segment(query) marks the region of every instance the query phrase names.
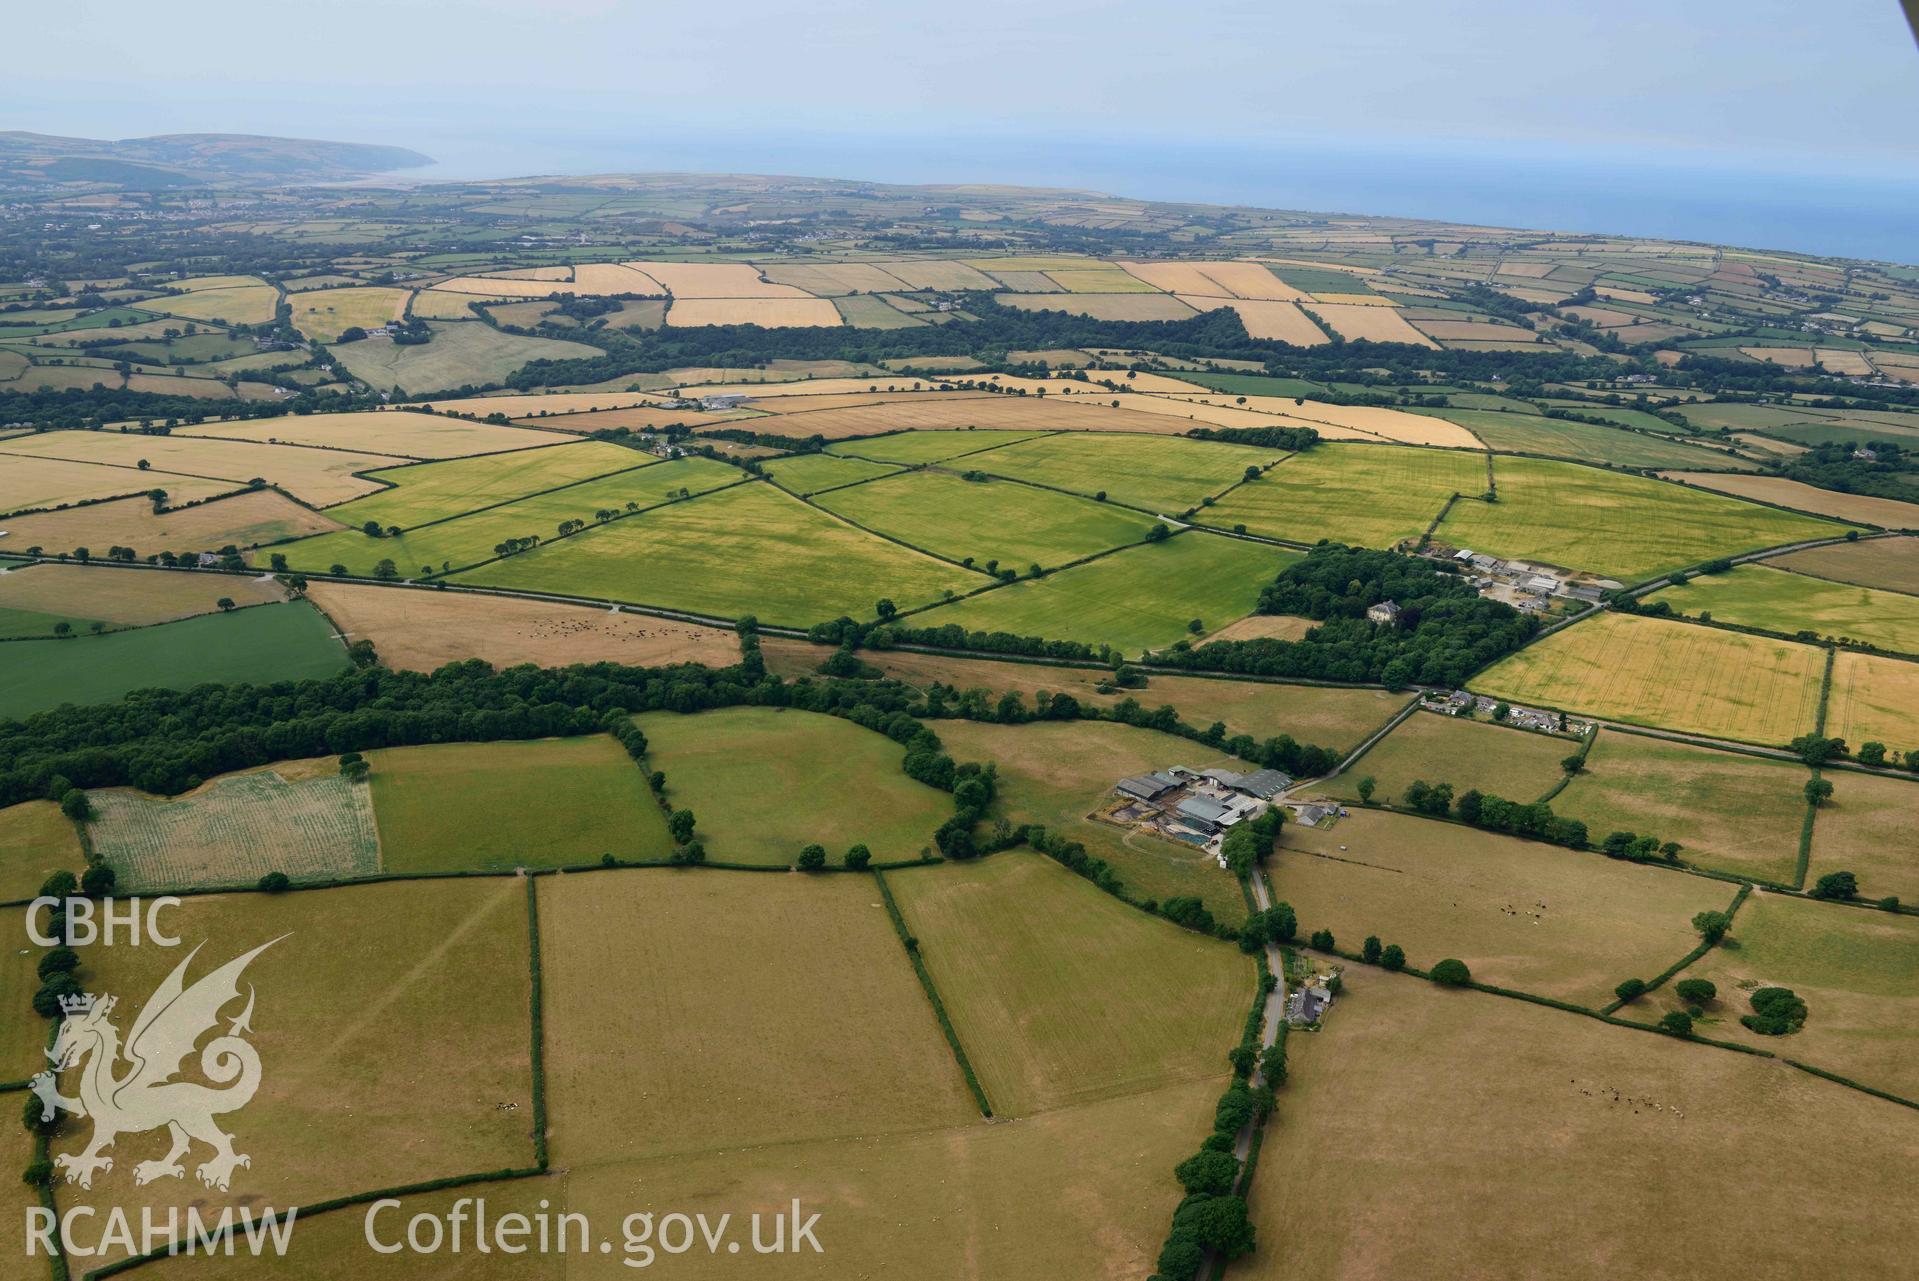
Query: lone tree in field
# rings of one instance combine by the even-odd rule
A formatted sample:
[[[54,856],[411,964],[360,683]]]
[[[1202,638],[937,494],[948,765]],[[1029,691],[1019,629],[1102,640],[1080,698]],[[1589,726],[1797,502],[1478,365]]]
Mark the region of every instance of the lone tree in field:
[[[1814,808],[1822,807],[1833,796],[1834,786],[1830,781],[1823,779],[1809,779],[1803,788],[1806,801]]]
[[[1405,953],[1399,945],[1393,944],[1387,944],[1382,951],[1380,963],[1384,969],[1393,972],[1403,970],[1406,963]]]
[[[1357,793],[1362,804],[1369,804],[1376,790],[1377,784],[1376,779],[1369,775],[1360,779],[1357,784]]]
[[[864,844],[856,844],[849,848],[845,856],[845,866],[851,870],[866,870],[870,865],[872,856],[869,848]]]
[[[216,608],[222,612],[231,612],[237,607],[235,601],[229,597],[220,597],[216,602]]]
[[[1692,1017],[1684,1011],[1670,1011],[1661,1018],[1659,1026],[1661,1030],[1675,1036],[1685,1037],[1691,1035],[1693,1022]]]
[[[1368,935],[1362,945],[1362,960],[1370,964],[1378,964],[1381,960],[1383,949],[1380,939],[1376,936]]]
[[[823,846],[816,843],[804,846],[798,857],[797,866],[803,871],[815,871],[823,869],[826,863],[826,852]]]
[[[1708,910],[1700,912],[1694,915],[1691,921],[1692,926],[1708,946],[1715,946],[1720,943],[1730,929],[1732,918],[1728,912]]]
[[[1687,978],[1677,982],[1674,989],[1680,999],[1694,1006],[1702,1006],[1716,998],[1716,985],[1709,980],[1696,978]]]
[[[1858,889],[1855,875],[1849,871],[1841,871],[1828,873],[1820,877],[1810,892],[1812,897],[1833,900],[1847,900],[1857,897]]]
[[[1648,986],[1644,980],[1636,978],[1630,978],[1618,984],[1615,989],[1615,996],[1623,1003],[1629,1003],[1641,996],[1648,990]]]
[[[669,833],[677,844],[684,845],[691,840],[696,824],[695,814],[689,809],[680,809],[672,812],[668,819]]]
[[[1464,962],[1455,958],[1447,958],[1436,963],[1430,972],[1431,980],[1439,985],[1454,987],[1463,986],[1471,981],[1470,970]]]

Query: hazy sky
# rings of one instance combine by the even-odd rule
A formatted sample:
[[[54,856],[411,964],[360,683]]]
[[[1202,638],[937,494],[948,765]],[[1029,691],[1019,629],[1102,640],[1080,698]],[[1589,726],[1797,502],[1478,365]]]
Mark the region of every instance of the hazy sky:
[[[861,138],[914,136],[1169,144],[1181,141],[1362,144],[1408,149],[1620,154],[1777,171],[1845,171],[1906,178],[1919,172],[1919,52],[1893,0],[1480,0],[1465,5],[1393,0],[1274,5],[1270,0],[977,0],[949,2],[600,0],[331,0],[322,6],[231,0],[136,5],[124,0],[63,0],[8,19],[16,55],[0,88],[0,126],[110,137],[174,131],[271,132],[389,142],[476,155],[495,145],[507,165],[558,141],[807,134],[844,140],[853,177]]]

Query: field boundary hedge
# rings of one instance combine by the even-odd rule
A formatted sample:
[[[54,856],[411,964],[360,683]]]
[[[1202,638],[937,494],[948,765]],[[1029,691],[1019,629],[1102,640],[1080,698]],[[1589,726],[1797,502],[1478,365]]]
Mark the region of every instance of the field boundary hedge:
[[[936,1019],[983,1117],[990,1120],[994,1117],[994,1112],[964,1048],[934,981],[920,954],[917,938],[910,933],[882,870],[872,868],[873,879],[879,890],[890,921],[899,938],[933,1010]]]
[[[533,1120],[533,1140],[536,1168],[543,1173],[549,1168],[544,1060],[543,966],[537,896],[537,879],[528,876],[526,883],[529,953],[532,1104]]]
[[[1658,989],[1675,976],[1706,955],[1717,943],[1703,940],[1678,961],[1646,982],[1642,995]],[[1749,882],[1739,888],[1727,910],[1728,918],[1734,918],[1754,887]],[[1611,1015],[1635,998],[1619,998],[1600,1009],[1602,1014]]]

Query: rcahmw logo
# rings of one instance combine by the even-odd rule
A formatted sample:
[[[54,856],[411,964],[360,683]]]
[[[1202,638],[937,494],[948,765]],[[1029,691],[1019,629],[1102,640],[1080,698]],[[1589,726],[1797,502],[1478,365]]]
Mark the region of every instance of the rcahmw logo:
[[[199,1184],[226,1192],[235,1170],[253,1164],[214,1119],[245,1108],[259,1088],[263,1065],[249,1040],[256,993],[247,985],[244,1007],[218,1032],[222,1011],[242,996],[240,977],[251,962],[286,935],[244,953],[188,985],[187,970],[201,949],[198,945],[164,979],[142,1007],[123,1039],[112,1017],[118,999],[82,994],[61,998],[62,1023],[47,1054],[52,1067],[31,1079],[30,1090],[41,1101],[41,1123],[52,1123],[60,1113],[92,1122],[92,1131],[81,1151],[57,1153],[53,1167],[70,1183],[90,1189],[97,1174],[114,1169],[113,1148],[119,1138],[166,1128],[171,1142],[165,1155],[133,1165],[135,1184],[185,1178],[184,1161],[199,1143],[209,1152],[194,1170]],[[234,1212],[230,1206],[212,1228],[190,1207],[183,1236],[177,1213],[143,1210],[143,1232],[136,1235],[123,1210],[76,1206],[65,1212],[57,1226],[65,1252],[79,1257],[158,1236],[158,1244],[189,1250],[234,1244]],[[290,1234],[293,1214],[277,1220],[270,1211],[240,1220],[255,1251]],[[50,1250],[56,1224],[50,1210],[34,1206],[29,1212],[29,1254],[41,1245]],[[198,1052],[199,1073],[209,1084],[177,1078],[207,1032],[217,1032]],[[76,1225],[105,1214],[97,1247],[76,1238]],[[79,1073],[74,1097],[59,1092],[58,1073]]]

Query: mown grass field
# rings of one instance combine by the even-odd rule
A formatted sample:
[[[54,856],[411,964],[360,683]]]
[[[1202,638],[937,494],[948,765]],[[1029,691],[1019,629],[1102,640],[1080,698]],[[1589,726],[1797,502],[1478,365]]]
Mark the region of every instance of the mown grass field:
[[[965,867],[941,866],[890,873],[887,878],[990,1100],[1002,1115],[1019,1116],[1043,1109],[1216,1077],[1221,1056],[1236,1043],[1255,989],[1254,967],[1235,947],[1142,915],[1040,855],[1011,850]]]
[[[1681,843],[1685,860],[1710,868],[1787,884],[1793,879],[1805,809],[1803,789],[1810,772],[1798,764],[1700,748],[1621,731],[1601,730],[1583,771],[1552,802],[1556,813],[1587,822],[1595,842],[1616,829]]]
[[[1791,553],[1772,562],[1775,566],[1839,582],[1896,592],[1919,593],[1919,537],[1893,537],[1838,544]]]
[[[1437,1276],[1577,1281],[1597,1275],[1677,1278],[1718,1267],[1778,1279],[1821,1275],[1893,1278],[1907,1271],[1906,1221],[1869,1195],[1834,1197],[1825,1232],[1755,1234],[1755,1224],[1789,1222],[1827,1189],[1906,1181],[1919,1157],[1919,1130],[1909,1112],[1764,1060],[1683,1044],[1507,999],[1438,989],[1418,979],[1349,966],[1344,994],[1322,1033],[1289,1039],[1290,1076],[1264,1152],[1287,1152],[1287,1161],[1261,1160],[1249,1199],[1260,1245],[1228,1269],[1229,1281],[1298,1276],[1332,1281]],[[1730,1207],[1729,1213],[1674,1214],[1676,1205]],[[1488,1205],[1500,1208],[1496,1230],[1484,1218]],[[1309,1172],[1311,1195],[1302,1195],[1302,1171]]]
[[[931,847],[933,833],[952,811],[948,795],[906,776],[900,768],[905,749],[890,739],[839,718],[801,711],[742,707],[688,715],[649,712],[636,720],[649,739],[648,768],[667,773],[667,798],[674,809],[691,808],[711,860],[781,866],[792,864],[805,844],[820,843],[836,865],[851,845],[864,842],[877,862],[916,858]]]
[[[840,1139],[977,1123],[981,1119],[870,878],[645,870],[565,876],[539,886],[549,1100],[556,1165],[577,1167],[720,1151],[812,1140]],[[621,1098],[622,1122],[609,1125],[607,1098]]]
[[[1200,619],[1202,632],[1252,611],[1261,590],[1296,554],[1262,544],[1193,531],[1155,543],[1134,547],[1036,579],[1027,579],[960,602],[914,615],[910,623],[926,628],[955,624],[969,631],[1002,632],[1109,645],[1129,656],[1194,636],[1189,622]]]
[[[1605,612],[1571,626],[1508,657],[1472,679],[1473,690],[1523,704],[1540,704],[1627,722],[1773,746],[1781,745],[1815,728],[1825,655],[1816,647],[1677,622]]]
[[[1693,486],[1818,514],[1839,522],[1855,522],[1892,529],[1919,529],[1919,503],[1835,491],[1780,477],[1735,475],[1691,472],[1671,472],[1667,474]]]
[[[765,623],[807,626],[843,615],[872,618],[877,600],[890,597],[902,610],[939,599],[949,590],[964,592],[986,581],[984,577],[857,530],[765,484],[754,484],[614,523],[458,576],[461,581],[632,602],[727,618],[754,615]]]
[[[1342,799],[1357,799],[1359,781],[1370,776],[1376,784],[1374,802],[1394,804],[1411,782],[1452,783],[1456,795],[1472,789],[1522,803],[1536,800],[1563,777],[1560,761],[1579,749],[1577,740],[1424,712],[1410,716],[1348,769],[1319,790]]]
[[[215,1220],[224,1206],[296,1206],[366,1190],[533,1163],[529,943],[525,883],[511,877],[481,880],[388,883],[275,896],[248,894],[193,896],[169,912],[166,923],[190,944],[208,940],[188,973],[194,978],[268,940],[280,939],[251,963],[242,981],[258,993],[250,1037],[264,1066],[259,1091],[245,1111],[225,1124],[253,1164],[234,1172],[230,1192],[201,1188],[189,1166],[185,1186],[171,1178],[136,1186],[135,1162],[165,1155],[165,1134],[123,1135],[116,1144],[114,1170],[95,1178],[91,1193],[63,1184],[61,1206],[122,1207],[137,1223],[143,1206],[177,1207],[188,1194]],[[92,990],[124,994],[123,1015],[184,959],[186,949],[116,946],[85,949],[79,974]],[[72,1134],[56,1142],[56,1151],[80,1146]]]
[[[676,497],[683,488],[696,494],[738,482],[743,474],[728,466],[702,457],[659,462],[595,478],[459,517],[412,529],[396,537],[373,537],[353,528],[292,544],[283,549],[292,567],[322,572],[339,562],[352,574],[371,575],[381,560],[392,560],[403,578],[476,565],[500,555],[495,549],[506,539],[523,537],[556,538],[560,522],[574,520],[595,524],[601,511],[613,511],[625,519],[627,503],[650,507]]]
[[[73,824],[52,801],[33,800],[0,809],[0,901],[32,898],[49,875],[58,870],[80,871],[84,865],[83,853]]]
[[[72,638],[7,642],[0,671],[0,717],[20,718],[67,703],[92,704],[115,701],[132,690],[155,687],[181,689],[215,681],[232,684],[257,683],[325,677],[347,666],[346,653],[324,618],[307,603],[287,602],[192,618],[135,630]]]
[[[970,465],[991,473],[1088,495],[1104,491],[1112,500],[1174,516],[1239,482],[1248,466],[1264,466],[1284,456],[1278,452],[1237,445],[1154,436],[1094,433],[1051,436],[1006,446],[972,460]]]
[[[63,461],[94,477],[95,493],[73,497],[165,490],[174,504],[245,486],[257,478],[276,485],[311,507],[328,507],[366,494],[378,486],[356,474],[391,465],[395,460],[385,454],[183,436],[152,436],[106,432],[54,431],[6,442],[4,468],[10,483],[0,491],[0,504],[22,483],[14,477],[25,476],[29,485],[38,474],[24,458],[37,458],[50,468]],[[45,506],[73,498],[39,498],[10,506]],[[151,470],[140,470],[141,461],[149,462]]]
[[[67,619],[78,633],[96,621],[112,627],[144,626],[213,612],[222,598],[243,605],[271,603],[286,599],[277,584],[233,576],[121,570],[114,567],[40,563],[0,574],[0,636],[46,634],[45,627],[29,632],[10,631],[6,619],[16,612]]]
[[[1862,897],[1878,899],[1893,895],[1904,902],[1919,901],[1919,850],[1912,837],[1912,820],[1919,803],[1919,783],[1849,771],[1826,771],[1825,778],[1833,784],[1833,796],[1817,813],[1806,881],[1809,886],[1829,872],[1853,871]]]
[[[1198,897],[1215,918],[1237,925],[1245,919],[1245,903],[1235,884],[1202,849],[1088,818],[1113,798],[1113,788],[1120,778],[1181,763],[1197,768],[1222,762],[1235,769],[1229,758],[1172,735],[1112,723],[1048,722],[1016,726],[957,720],[941,723],[942,740],[956,759],[992,760],[998,766],[999,778],[995,815],[1015,824],[1036,823],[1084,846],[1089,854],[1109,862],[1135,899],[1160,901],[1179,896]]]
[[[801,454],[773,460],[766,465],[766,470],[781,487],[801,497],[821,491],[889,475],[896,471],[894,467],[852,458],[842,458],[827,454]]]
[[[304,291],[291,296],[292,324],[305,336],[318,342],[333,343],[349,328],[373,329],[404,316],[410,291],[396,288],[369,286]]]
[[[7,452],[0,459],[0,514],[57,507],[126,495],[143,495],[155,488],[163,488],[175,502],[193,501],[236,488],[232,481],[139,471],[133,466],[101,466],[55,458],[30,458]],[[0,451],[7,446],[21,446],[32,438],[22,437],[0,442]],[[136,500],[146,506],[146,498]]]
[[[1242,523],[1252,533],[1307,543],[1327,538],[1359,546],[1386,547],[1424,532],[1454,493],[1479,494],[1486,489],[1485,458],[1477,453],[1382,445],[1320,444],[1274,468],[1257,481],[1239,487],[1199,517],[1208,524],[1228,528]]]
[[[1034,438],[1038,433],[1023,431],[965,429],[961,430],[917,430],[886,436],[846,441],[827,447],[830,454],[910,465],[939,462],[960,456]]]
[[[580,343],[505,334],[477,320],[450,322],[428,321],[433,336],[427,344],[397,345],[387,338],[377,337],[335,346],[329,350],[354,376],[383,391],[403,392],[417,396],[465,387],[498,384],[531,360],[593,358],[600,350]]]
[[[1480,981],[1595,1007],[1610,1003],[1613,987],[1625,977],[1652,977],[1687,953],[1698,941],[1688,922],[1700,910],[1724,910],[1735,890],[1727,884],[1403,814],[1356,810],[1329,829],[1287,825],[1268,873],[1276,898],[1294,905],[1304,938],[1310,931],[1329,928],[1342,948],[1354,952],[1367,934],[1401,945],[1412,965],[1427,967],[1446,956],[1463,959]]]
[[[1046,569],[1144,539],[1152,521],[1137,511],[1001,479],[970,481],[948,472],[917,471],[821,495],[818,504],[860,525],[938,555],[983,566],[992,561],[1023,574],[1035,563]]]
[[[99,817],[89,825],[89,836],[99,857],[117,872],[116,886],[124,892],[163,892],[193,887],[251,887],[268,873],[281,872],[297,883],[371,875],[381,870],[379,845],[368,786],[341,778],[331,757],[222,776],[178,797],[151,797],[125,788],[90,792]]]
[[[1635,582],[1719,556],[1802,540],[1838,536],[1845,527],[1829,522],[1639,477],[1571,463],[1504,457],[1494,461],[1498,503],[1456,502],[1435,534],[1453,545],[1504,557],[1522,557]]]
[[[1640,468],[1730,466],[1750,469],[1750,463],[1662,437],[1605,426],[1550,418],[1536,414],[1470,409],[1447,409],[1434,415],[1468,428],[1493,450],[1536,454]]]
[[[1680,976],[1709,978],[1719,990],[1700,1033],[1769,1050],[1911,1099],[1919,1092],[1919,925],[1910,918],[1755,892],[1736,916],[1731,935],[1735,946],[1714,948]],[[1738,1017],[1751,1012],[1748,993],[1762,985],[1791,987],[1808,1005],[1808,1016],[1801,1030],[1783,1037],[1760,1036],[1743,1027]],[[1675,994],[1663,988],[1652,1000],[1628,1008],[1632,1016],[1651,1020],[1681,1004]]]
[[[598,735],[573,739],[434,745],[386,749],[370,754],[372,795],[383,868],[399,872],[490,870],[596,863],[605,855],[631,861],[664,859],[673,849],[662,812],[647,787],[644,772],[610,736]]]
[[[384,527],[396,525],[404,529],[460,515],[484,507],[657,462],[652,456],[601,441],[561,444],[541,449],[445,460],[383,469],[368,474],[371,479],[392,487],[336,508],[328,515],[354,529],[371,520]]]
[[[1694,616],[1710,614],[1713,620],[1790,634],[1809,631],[1819,636],[1859,641],[1885,649],[1907,652],[1919,651],[1919,596],[1843,584],[1758,564],[1743,564],[1724,574],[1695,576],[1682,586],[1665,588],[1651,595],[1650,600],[1668,602],[1675,611]]]
[[[535,448],[569,441],[565,435],[401,410],[354,413],[308,414],[189,428],[181,434],[199,437],[351,449],[421,459],[442,459]],[[391,478],[399,481],[404,472]]]
[[[1153,674],[1144,687],[1100,694],[1096,687],[1110,678],[1110,669],[1026,664],[907,651],[861,650],[860,658],[879,667],[887,674],[924,690],[936,681],[959,689],[986,689],[995,701],[1003,692],[1018,691],[1030,704],[1037,692],[1067,693],[1084,704],[1106,707],[1130,696],[1149,708],[1171,704],[1186,722],[1205,728],[1218,720],[1233,734],[1247,733],[1261,739],[1282,734],[1339,751],[1350,748],[1390,719],[1411,696],[1374,689],[1355,689]],[[788,678],[811,674],[833,652],[832,648],[767,636],[761,643],[768,669]]]
[[[307,594],[351,640],[372,639],[383,666],[429,673],[448,663],[479,657],[499,668],[530,662],[545,667],[607,661],[637,666],[661,666],[694,661],[721,668],[739,660],[739,637],[730,631],[630,612],[474,593],[353,583],[315,581]]]
[[[1919,748],[1919,664],[1842,650],[1836,655],[1827,712],[1827,734],[1842,738],[1854,746],[1875,740],[1898,752]]]

